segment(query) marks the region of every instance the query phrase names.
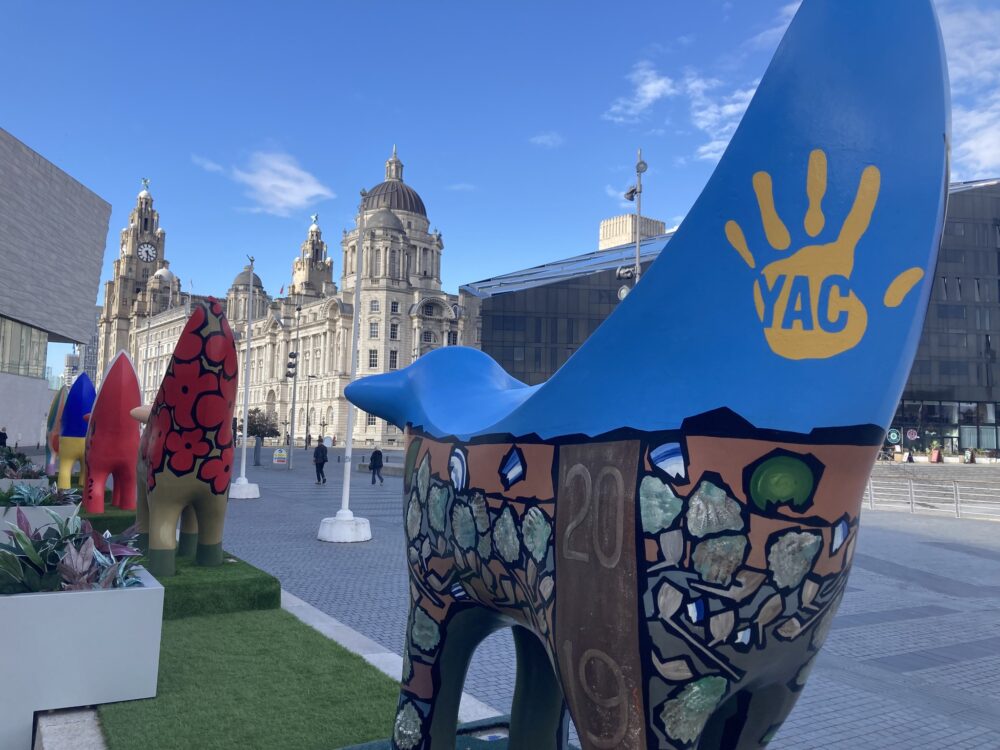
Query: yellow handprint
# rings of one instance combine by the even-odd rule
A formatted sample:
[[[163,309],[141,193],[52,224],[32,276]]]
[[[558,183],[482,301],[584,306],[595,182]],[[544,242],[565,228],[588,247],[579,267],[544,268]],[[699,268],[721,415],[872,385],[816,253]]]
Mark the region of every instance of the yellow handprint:
[[[855,347],[865,335],[868,319],[866,307],[850,288],[856,244],[868,228],[880,189],[880,173],[877,167],[869,166],[864,169],[853,205],[836,239],[829,243],[804,246],[788,257],[773,262],[763,268],[753,290],[755,307],[770,348],[778,355],[790,359],[822,359],[831,357]],[[806,189],[809,205],[803,222],[806,235],[814,238],[824,229],[826,219],[821,208],[827,185],[827,165],[825,153],[817,148],[810,153]],[[775,250],[784,251],[791,246],[791,235],[775,209],[770,175],[762,171],[754,174],[752,182],[767,240]],[[892,281],[884,295],[883,304],[888,307],[897,307],[925,274],[921,268],[913,267],[902,272]],[[757,267],[740,225],[731,219],[725,226],[726,238],[751,269]]]

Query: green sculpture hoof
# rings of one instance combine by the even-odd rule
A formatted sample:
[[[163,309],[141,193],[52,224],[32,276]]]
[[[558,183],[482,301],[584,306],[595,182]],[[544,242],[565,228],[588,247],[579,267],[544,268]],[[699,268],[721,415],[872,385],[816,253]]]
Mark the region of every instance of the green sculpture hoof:
[[[172,577],[175,573],[175,559],[176,555],[174,550],[149,550],[147,554],[148,562],[148,570],[155,578],[166,577]]]
[[[178,557],[195,557],[198,547],[197,541],[198,537],[198,533],[188,533],[180,531],[177,553]]]
[[[218,566],[222,564],[223,560],[223,555],[222,544],[207,545],[198,544],[196,559],[198,565],[207,566]]]

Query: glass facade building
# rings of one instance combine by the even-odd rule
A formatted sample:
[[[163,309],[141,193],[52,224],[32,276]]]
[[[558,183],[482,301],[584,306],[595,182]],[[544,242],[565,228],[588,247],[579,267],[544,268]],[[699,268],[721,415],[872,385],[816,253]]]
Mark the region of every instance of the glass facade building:
[[[46,331],[0,316],[0,373],[4,373],[33,378],[43,378],[45,374],[48,335]]]
[[[893,425],[901,430],[905,447],[926,451],[935,441],[948,453],[972,448],[988,452],[999,448],[997,415],[1000,410],[1000,369],[997,362],[997,349],[1000,345],[1000,179],[951,184],[945,228],[933,288],[919,346]],[[616,269],[634,264],[634,246],[626,246],[579,256],[463,286],[463,293],[479,298],[481,321],[481,348],[497,360],[512,376],[531,385],[546,381],[617,306],[619,288],[632,282],[617,279]],[[643,263],[651,262],[669,242],[670,234],[643,241]]]

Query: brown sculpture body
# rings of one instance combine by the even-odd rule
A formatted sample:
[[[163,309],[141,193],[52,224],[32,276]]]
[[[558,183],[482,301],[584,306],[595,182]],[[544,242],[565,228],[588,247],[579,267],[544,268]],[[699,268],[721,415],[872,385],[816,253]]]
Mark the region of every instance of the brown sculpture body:
[[[156,397],[147,414],[138,409],[133,415],[147,422],[140,443],[138,473],[140,478],[137,503],[137,524],[143,548],[147,550],[150,571],[156,576],[174,575],[176,554],[194,554],[199,565],[217,565],[222,563],[222,536],[232,468],[233,450],[232,419],[236,389],[237,361],[233,334],[217,300],[195,308],[180,337]],[[181,518],[181,547],[177,551],[176,531]]]

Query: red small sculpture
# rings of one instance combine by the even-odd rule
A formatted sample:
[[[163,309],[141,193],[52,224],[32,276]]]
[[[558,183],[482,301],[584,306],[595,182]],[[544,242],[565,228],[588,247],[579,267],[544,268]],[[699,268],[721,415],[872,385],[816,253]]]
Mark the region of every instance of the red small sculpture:
[[[83,502],[87,513],[103,513],[106,483],[109,475],[113,478],[113,505],[124,510],[134,510],[136,506],[136,457],[139,444],[139,429],[129,412],[141,404],[140,387],[134,367],[128,355],[123,351],[117,354],[106,372],[89,418],[85,449],[86,481]]]

